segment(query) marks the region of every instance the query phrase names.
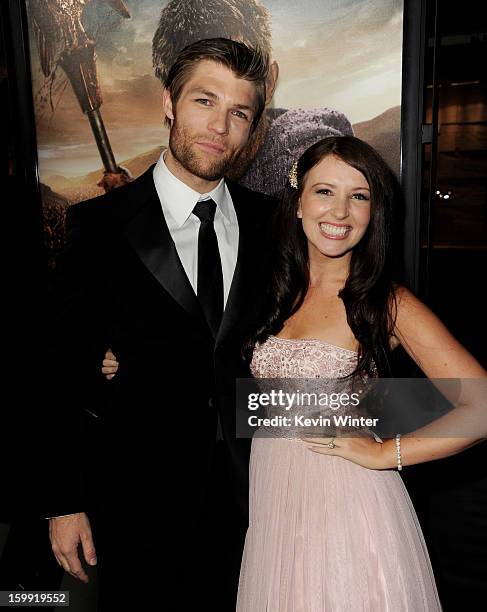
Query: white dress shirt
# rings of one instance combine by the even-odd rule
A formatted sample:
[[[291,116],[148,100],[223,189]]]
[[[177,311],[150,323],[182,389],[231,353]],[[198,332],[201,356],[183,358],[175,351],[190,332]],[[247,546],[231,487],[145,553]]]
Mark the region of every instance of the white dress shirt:
[[[153,171],[154,184],[159,197],[166,222],[183,267],[195,293],[197,293],[198,271],[198,236],[200,221],[192,212],[197,202],[211,198],[216,204],[214,224],[222,266],[224,297],[224,308],[227,301],[237,261],[239,236],[239,230],[237,217],[230,193],[224,179],[209,193],[201,194],[188,186],[171,173],[164,162],[164,152],[160,157]]]

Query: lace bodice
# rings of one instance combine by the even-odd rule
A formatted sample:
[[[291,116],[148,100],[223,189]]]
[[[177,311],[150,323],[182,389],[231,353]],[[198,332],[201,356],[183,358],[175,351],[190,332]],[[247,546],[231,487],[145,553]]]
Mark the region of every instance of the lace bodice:
[[[313,339],[285,339],[270,335],[265,343],[255,347],[251,364],[251,371],[255,378],[338,378],[350,374],[355,368],[357,361],[357,352],[333,345],[321,340]]]
[[[367,416],[360,404],[348,403],[344,400],[336,401],[338,394],[341,398],[354,395],[360,399],[364,397],[366,381],[361,381],[354,377],[345,378],[353,372],[357,363],[357,352],[337,346],[318,339],[285,339],[270,335],[265,342],[255,347],[251,364],[251,372],[258,381],[259,389],[264,393],[279,389],[288,394],[297,393],[302,400],[302,406],[296,398],[296,404],[286,410],[281,406],[271,405],[265,406],[265,416],[269,418],[281,415],[291,418],[290,425],[284,427],[280,424],[266,425],[263,428],[278,436],[291,437],[306,435],[336,435],[336,417],[341,416],[359,417]],[[300,421],[301,417],[314,419],[317,425],[303,428]],[[318,417],[330,420],[329,427],[324,426],[323,421],[317,422]],[[305,405],[309,395],[313,396],[310,404]],[[319,405],[315,400],[320,397]]]

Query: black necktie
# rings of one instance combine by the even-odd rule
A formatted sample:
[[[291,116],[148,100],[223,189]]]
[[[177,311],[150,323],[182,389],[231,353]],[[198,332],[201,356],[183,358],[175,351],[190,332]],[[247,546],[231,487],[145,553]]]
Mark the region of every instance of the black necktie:
[[[214,227],[214,218],[216,210],[216,203],[211,199],[197,202],[192,212],[201,220],[198,237],[198,270],[197,295],[202,307],[207,321],[214,337],[216,337],[221,321],[223,313],[223,279],[221,263],[217,239]]]

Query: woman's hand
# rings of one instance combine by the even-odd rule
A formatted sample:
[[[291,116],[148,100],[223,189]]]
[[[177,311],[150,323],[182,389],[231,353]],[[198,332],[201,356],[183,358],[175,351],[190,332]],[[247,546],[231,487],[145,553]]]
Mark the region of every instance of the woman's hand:
[[[340,456],[357,464],[369,469],[390,469],[395,467],[395,455],[391,448],[384,448],[385,444],[370,437],[330,438],[316,438],[301,438],[311,452],[328,455]],[[334,445],[333,449],[328,446],[332,441]],[[385,446],[389,447],[389,443]]]
[[[118,369],[119,365],[118,361],[117,361],[115,356],[110,348],[105,352],[105,357],[102,363],[102,367],[101,371],[107,380],[111,380],[115,375]]]

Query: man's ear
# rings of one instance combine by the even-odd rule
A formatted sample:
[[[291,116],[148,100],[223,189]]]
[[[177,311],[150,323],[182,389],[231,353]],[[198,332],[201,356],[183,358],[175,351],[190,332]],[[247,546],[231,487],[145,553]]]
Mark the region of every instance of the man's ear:
[[[268,75],[266,81],[266,100],[265,102],[266,106],[271,102],[276,88],[279,74],[279,67],[277,61],[273,60],[270,65]]]
[[[170,92],[166,87],[163,91],[163,110],[168,120],[172,122],[174,119],[173,107]]]

